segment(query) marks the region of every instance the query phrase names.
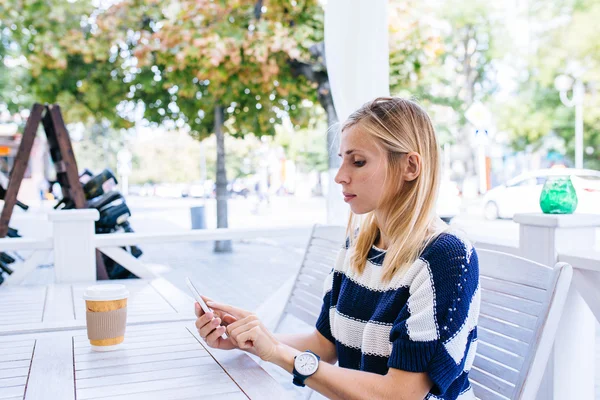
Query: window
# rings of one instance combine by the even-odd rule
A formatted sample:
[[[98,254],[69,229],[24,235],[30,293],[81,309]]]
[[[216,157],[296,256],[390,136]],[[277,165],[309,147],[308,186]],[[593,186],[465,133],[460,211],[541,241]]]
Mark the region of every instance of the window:
[[[527,178],[522,180],[521,180],[514,183],[509,186],[510,187],[519,187],[532,186],[536,185],[536,178]]]

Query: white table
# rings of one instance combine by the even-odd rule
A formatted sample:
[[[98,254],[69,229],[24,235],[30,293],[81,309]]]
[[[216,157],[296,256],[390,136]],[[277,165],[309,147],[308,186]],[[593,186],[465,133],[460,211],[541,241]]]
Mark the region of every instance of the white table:
[[[119,283],[126,285],[129,291],[127,324],[131,325],[160,322],[194,320],[193,301],[191,297],[181,291],[164,279],[159,278],[152,280],[133,279],[129,280],[95,281],[83,283],[63,284],[54,284],[39,286],[0,286],[0,336],[13,334],[85,328],[85,302],[82,297],[85,288],[91,285]]]
[[[95,352],[91,349],[84,330],[43,332],[0,336],[0,398],[32,400],[43,399],[80,400],[102,398],[114,400],[193,399],[215,398],[222,399],[283,399],[287,397],[286,393],[277,382],[249,357],[241,351],[220,351],[204,347],[192,322],[172,322],[127,326],[125,340],[119,349],[111,352]]]

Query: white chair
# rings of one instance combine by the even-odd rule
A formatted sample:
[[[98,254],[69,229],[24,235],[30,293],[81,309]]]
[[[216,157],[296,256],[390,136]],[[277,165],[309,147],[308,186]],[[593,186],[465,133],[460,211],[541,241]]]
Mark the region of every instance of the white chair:
[[[539,388],[552,348],[556,332],[572,277],[572,267],[564,263],[557,263],[553,268],[519,257],[504,253],[487,250],[477,250],[479,259],[481,298],[481,307],[478,328],[478,339],[477,352],[469,375],[476,397],[484,400],[509,399],[534,399]]]
[[[335,264],[336,258],[344,243],[345,239],[346,227],[337,226],[315,225],[313,229],[299,270],[283,310],[273,330],[277,331],[286,316],[291,315],[314,327],[320,313],[323,301],[323,287],[325,279]]]
[[[288,319],[286,322],[293,322],[297,329],[304,329],[308,331],[314,328],[322,307],[324,281],[334,266],[338,254],[344,244],[346,228],[338,226],[314,225],[298,273],[285,284],[264,303],[257,312],[267,327],[271,328],[274,333],[291,326],[283,323],[289,315],[299,319],[294,321]],[[291,379],[289,374],[283,372],[269,363],[259,361],[259,364],[288,390],[290,390],[290,398],[319,399],[325,398],[309,388],[300,389],[291,385]],[[274,304],[281,304],[284,306],[278,309]]]

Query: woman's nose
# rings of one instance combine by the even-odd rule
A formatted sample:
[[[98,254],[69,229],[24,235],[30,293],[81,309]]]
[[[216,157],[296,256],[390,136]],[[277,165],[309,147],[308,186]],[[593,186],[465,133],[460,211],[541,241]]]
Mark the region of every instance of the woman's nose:
[[[342,164],[338,170],[338,171],[334,179],[334,180],[337,184],[348,183],[348,177]]]

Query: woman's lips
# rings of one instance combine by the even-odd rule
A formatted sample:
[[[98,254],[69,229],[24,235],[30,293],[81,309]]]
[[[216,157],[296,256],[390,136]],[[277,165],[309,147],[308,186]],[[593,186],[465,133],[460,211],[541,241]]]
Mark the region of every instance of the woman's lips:
[[[356,195],[348,193],[343,193],[345,202],[349,202],[356,197]]]

